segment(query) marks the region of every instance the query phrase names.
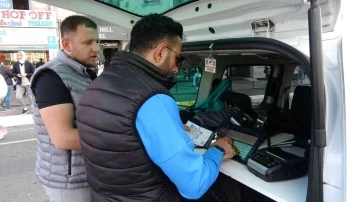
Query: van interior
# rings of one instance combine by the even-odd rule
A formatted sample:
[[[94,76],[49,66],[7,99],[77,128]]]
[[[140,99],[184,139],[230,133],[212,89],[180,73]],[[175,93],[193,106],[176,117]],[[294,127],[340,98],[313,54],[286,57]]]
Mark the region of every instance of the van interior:
[[[232,92],[224,92],[220,97],[227,107],[235,107],[249,111],[254,115],[265,114],[268,118],[264,131],[271,136],[280,133],[287,133],[295,135],[296,142],[292,145],[301,148],[302,154],[309,164],[309,145],[311,137],[312,104],[310,70],[309,58],[294,48],[284,43],[270,39],[269,38],[247,38],[212,41],[183,43],[182,55],[186,57],[186,61],[177,74],[178,84],[170,90],[180,107],[180,114],[184,124],[196,114],[191,112],[191,107],[196,103],[207,98],[222,80],[228,78],[232,83]],[[211,58],[216,59],[216,68],[215,73],[205,71],[205,58]],[[301,199],[288,198],[291,201],[306,201],[307,182],[299,187],[304,194]],[[293,189],[293,193],[301,190]],[[298,74],[301,67],[302,73]],[[255,191],[252,195],[258,195]]]

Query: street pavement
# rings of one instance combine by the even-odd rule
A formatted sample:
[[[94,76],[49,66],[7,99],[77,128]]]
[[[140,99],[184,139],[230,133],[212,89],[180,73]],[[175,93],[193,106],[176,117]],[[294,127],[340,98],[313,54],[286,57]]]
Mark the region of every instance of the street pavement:
[[[21,114],[23,109],[18,100],[16,100],[16,92],[17,91],[13,90],[11,96],[11,109],[8,111],[3,110],[5,109],[0,109],[0,117],[2,116],[19,115]],[[27,95],[25,95],[24,99],[26,104],[28,105],[29,113],[30,114],[31,114],[30,103],[29,96]]]
[[[0,152],[1,156],[0,161],[0,202],[48,202],[44,191],[35,176],[35,164],[37,145],[35,138],[36,137],[33,125],[29,125],[25,126],[20,126],[7,128],[8,133],[0,142]]]

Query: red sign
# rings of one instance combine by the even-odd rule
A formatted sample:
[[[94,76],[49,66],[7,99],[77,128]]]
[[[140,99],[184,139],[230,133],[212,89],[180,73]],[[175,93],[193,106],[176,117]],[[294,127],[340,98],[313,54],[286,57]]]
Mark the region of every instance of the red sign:
[[[30,19],[37,20],[50,20],[52,16],[53,13],[50,11],[34,11],[26,12],[22,10],[2,10],[1,13],[1,18],[4,19],[26,19],[26,17],[29,17]]]
[[[42,11],[22,10],[0,10],[0,26],[15,27],[57,27],[56,20],[56,12],[54,11]]]

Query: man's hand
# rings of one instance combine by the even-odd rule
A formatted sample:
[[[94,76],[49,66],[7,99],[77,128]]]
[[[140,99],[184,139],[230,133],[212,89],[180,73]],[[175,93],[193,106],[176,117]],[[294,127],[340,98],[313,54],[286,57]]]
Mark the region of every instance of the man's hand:
[[[225,137],[217,139],[215,143],[213,144],[216,145],[217,145],[225,150],[225,153],[223,159],[229,159],[233,157],[234,155],[234,151],[232,145],[232,141],[231,139],[227,137]]]
[[[190,127],[184,124],[184,130],[188,132],[192,132],[191,131]]]
[[[0,96],[0,102],[2,102],[4,98],[5,97]]]

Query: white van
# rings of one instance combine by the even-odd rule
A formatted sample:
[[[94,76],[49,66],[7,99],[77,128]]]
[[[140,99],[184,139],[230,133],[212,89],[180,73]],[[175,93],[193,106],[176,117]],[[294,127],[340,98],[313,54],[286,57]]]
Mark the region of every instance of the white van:
[[[360,112],[358,90],[360,75],[357,58],[360,41],[360,17],[358,10],[360,3],[356,0],[206,0],[54,0],[36,0],[41,2],[99,18],[130,29],[143,16],[152,13],[161,13],[178,21],[183,25],[185,37],[182,53],[188,58],[178,76],[179,84],[171,90],[180,106],[189,106],[208,97],[213,80],[228,77],[233,81],[233,91],[248,95],[252,100],[252,108],[259,113],[270,109],[280,112],[290,112],[294,109],[292,97],[300,97],[296,108],[304,111],[302,116],[312,121],[303,120],[311,130],[311,143],[309,171],[307,176],[293,180],[271,183],[263,181],[249,172],[244,165],[230,160],[223,163],[221,172],[276,201],[291,202],[304,201],[319,202],[323,201],[332,202],[359,201],[356,186],[359,182],[359,175],[356,161],[359,145],[357,116]],[[216,59],[216,68],[205,72],[205,60],[208,56]],[[294,93],[296,88],[311,88],[311,97]],[[268,77],[274,78],[270,86]],[[196,83],[200,77],[200,86]],[[310,106],[306,107],[306,102],[310,102]]]

